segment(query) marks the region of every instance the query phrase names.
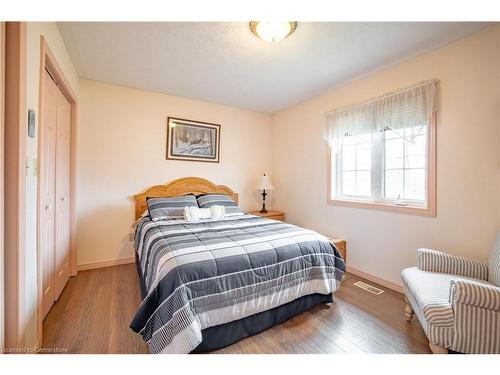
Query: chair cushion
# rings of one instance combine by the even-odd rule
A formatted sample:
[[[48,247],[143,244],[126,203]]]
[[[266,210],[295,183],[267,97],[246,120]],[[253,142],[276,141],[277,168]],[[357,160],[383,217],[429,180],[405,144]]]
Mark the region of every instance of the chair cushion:
[[[417,305],[412,307],[420,310],[423,314],[427,323],[447,327],[453,327],[453,311],[449,300],[450,282],[455,276],[448,274],[444,274],[419,270],[416,266],[402,271],[402,279]]]
[[[402,279],[407,289],[412,295],[413,299],[417,304],[414,308],[421,310],[426,321],[430,325],[449,328],[453,327],[454,319],[454,314],[452,306],[450,303],[450,283],[452,279],[462,279],[471,280],[486,284],[492,284],[483,280],[461,276],[434,272],[422,271],[415,267],[402,270]]]
[[[500,286],[500,231],[498,231],[496,236],[496,240],[492,251],[489,260],[489,275],[488,280],[497,286]]]

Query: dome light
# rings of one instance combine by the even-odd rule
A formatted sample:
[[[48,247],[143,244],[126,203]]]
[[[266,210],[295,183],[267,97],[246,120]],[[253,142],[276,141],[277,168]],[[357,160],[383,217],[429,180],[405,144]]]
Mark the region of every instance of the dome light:
[[[282,40],[294,32],[297,26],[297,22],[287,21],[289,22],[263,22],[250,22],[250,28],[253,33],[260,38],[265,41],[270,42],[277,42]]]

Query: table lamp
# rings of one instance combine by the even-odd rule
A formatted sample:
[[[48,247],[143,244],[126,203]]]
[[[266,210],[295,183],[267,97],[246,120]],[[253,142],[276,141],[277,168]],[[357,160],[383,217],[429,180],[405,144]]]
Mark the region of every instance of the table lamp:
[[[263,202],[262,208],[259,213],[266,213],[268,212],[266,209],[265,204],[265,200],[266,194],[267,196],[266,190],[273,190],[274,188],[269,177],[264,174],[261,178],[260,184],[258,188],[263,191],[262,192]]]

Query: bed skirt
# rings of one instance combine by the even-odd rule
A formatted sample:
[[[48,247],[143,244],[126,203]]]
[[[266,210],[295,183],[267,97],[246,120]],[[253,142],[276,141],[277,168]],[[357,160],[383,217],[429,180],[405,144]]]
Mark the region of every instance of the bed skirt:
[[[299,298],[286,304],[234,321],[202,330],[202,343],[191,353],[204,353],[216,350],[230,345],[245,338],[259,333],[276,325],[280,324],[305,311],[310,309],[316,305],[329,303],[333,302],[332,294],[314,294],[305,296]]]

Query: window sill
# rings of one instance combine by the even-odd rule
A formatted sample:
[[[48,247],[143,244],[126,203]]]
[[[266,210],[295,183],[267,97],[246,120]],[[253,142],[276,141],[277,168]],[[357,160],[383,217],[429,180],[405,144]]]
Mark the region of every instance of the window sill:
[[[430,207],[402,206],[394,204],[383,203],[377,202],[366,202],[356,201],[341,199],[328,199],[327,202],[330,205],[336,205],[349,207],[356,208],[377,210],[389,212],[420,216],[435,217],[436,213],[435,206],[431,205]]]

